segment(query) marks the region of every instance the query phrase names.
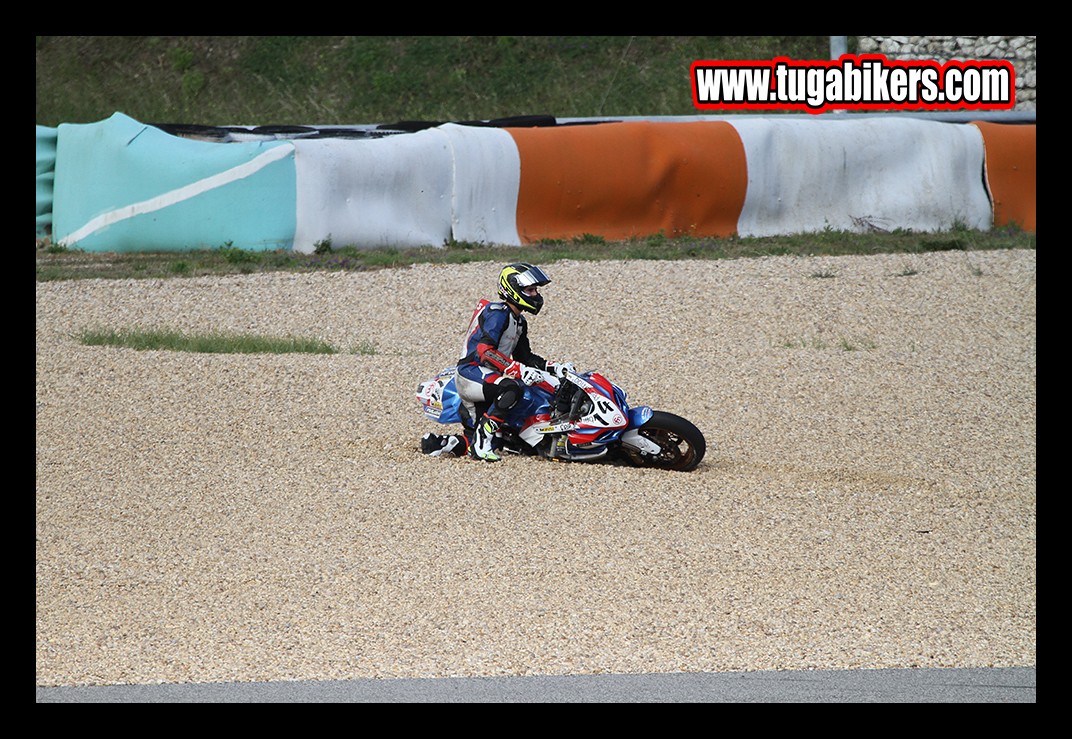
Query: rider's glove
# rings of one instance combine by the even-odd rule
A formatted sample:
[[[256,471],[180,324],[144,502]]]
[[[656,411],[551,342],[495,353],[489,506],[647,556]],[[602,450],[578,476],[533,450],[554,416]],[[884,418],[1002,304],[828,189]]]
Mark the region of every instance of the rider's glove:
[[[514,379],[518,379],[521,378],[523,369],[526,367],[517,361],[511,361],[502,371],[503,376]]]
[[[444,437],[442,448],[430,452],[430,456],[438,457],[446,455],[460,456],[465,453],[466,447],[463,437],[457,433]]]
[[[547,371],[560,379],[564,378],[567,373],[573,373],[576,371],[574,365],[569,362],[564,362],[560,363],[556,362],[547,362]]]
[[[525,385],[533,385],[542,382],[544,378],[542,372],[535,368],[520,363],[516,361],[512,361],[503,371],[503,376],[515,379],[520,379]]]
[[[529,386],[538,384],[544,380],[544,373],[536,368],[522,365],[521,376],[522,382]]]

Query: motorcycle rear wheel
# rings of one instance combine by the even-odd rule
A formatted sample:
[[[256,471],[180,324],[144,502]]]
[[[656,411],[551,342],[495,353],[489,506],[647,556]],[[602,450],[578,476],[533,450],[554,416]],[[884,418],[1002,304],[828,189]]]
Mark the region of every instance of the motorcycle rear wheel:
[[[650,419],[637,430],[640,434],[661,447],[662,451],[657,455],[646,455],[623,445],[620,449],[620,454],[634,466],[679,471],[692,471],[702,460],[706,451],[706,441],[701,431],[688,420],[668,412],[654,411]]]

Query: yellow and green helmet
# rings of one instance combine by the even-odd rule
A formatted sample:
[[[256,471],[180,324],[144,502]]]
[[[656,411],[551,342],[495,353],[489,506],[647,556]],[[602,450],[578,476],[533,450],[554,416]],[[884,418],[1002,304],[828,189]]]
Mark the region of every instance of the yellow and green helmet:
[[[503,268],[499,277],[498,293],[504,301],[522,310],[537,314],[543,306],[543,296],[538,294],[526,295],[523,290],[532,287],[543,287],[552,281],[539,267],[526,263],[514,263]]]

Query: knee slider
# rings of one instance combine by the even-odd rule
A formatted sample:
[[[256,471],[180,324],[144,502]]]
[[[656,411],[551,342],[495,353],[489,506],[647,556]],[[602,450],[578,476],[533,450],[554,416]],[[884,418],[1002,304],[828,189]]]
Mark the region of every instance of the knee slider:
[[[523,391],[520,385],[516,380],[509,378],[505,378],[495,386],[500,389],[493,405],[496,410],[503,411],[507,411],[511,409],[518,403],[522,396]]]

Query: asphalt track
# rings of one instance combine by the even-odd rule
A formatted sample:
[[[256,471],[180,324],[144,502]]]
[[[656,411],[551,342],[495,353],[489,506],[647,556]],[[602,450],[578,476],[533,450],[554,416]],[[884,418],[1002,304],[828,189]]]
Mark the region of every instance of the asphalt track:
[[[619,675],[538,676],[496,678],[366,679],[344,681],[94,686],[36,688],[36,703],[1036,703],[1036,671],[1034,667],[1010,668],[974,668],[784,671]]]

